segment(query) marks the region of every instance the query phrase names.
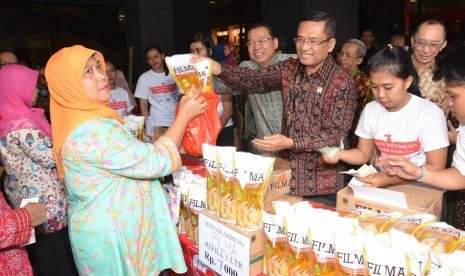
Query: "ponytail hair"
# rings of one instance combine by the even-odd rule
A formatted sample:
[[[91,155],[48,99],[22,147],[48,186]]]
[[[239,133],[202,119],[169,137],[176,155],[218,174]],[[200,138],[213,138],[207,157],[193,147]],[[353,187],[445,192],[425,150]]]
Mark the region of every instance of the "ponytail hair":
[[[421,93],[418,85],[419,79],[418,75],[414,67],[410,56],[404,48],[399,46],[394,46],[389,43],[386,47],[379,51],[373,56],[369,60],[367,64],[367,70],[370,74],[376,72],[387,72],[393,75],[398,78],[406,80],[410,75],[413,79],[411,86],[406,90],[411,94],[421,97]]]

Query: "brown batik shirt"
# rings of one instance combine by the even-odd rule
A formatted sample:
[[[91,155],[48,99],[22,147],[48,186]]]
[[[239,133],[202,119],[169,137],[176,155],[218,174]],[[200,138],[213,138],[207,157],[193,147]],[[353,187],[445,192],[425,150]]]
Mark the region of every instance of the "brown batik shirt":
[[[254,89],[254,91],[271,91],[280,90],[282,94],[283,108],[281,133],[294,140],[294,147],[280,152],[281,157],[291,162],[292,172],[290,187],[292,195],[315,196],[333,194],[344,187],[344,176],[338,173],[346,168],[341,161],[337,166],[324,163],[318,149],[327,146],[337,146],[342,138],[346,143],[348,132],[351,127],[356,104],[357,95],[352,77],[343,69],[336,64],[329,55],[317,72],[310,75],[306,72],[305,66],[295,59],[290,59],[259,70],[254,70],[238,67],[223,66],[223,71],[219,76],[227,85],[236,89]]]
[[[418,84],[422,97],[437,103],[441,109],[443,109],[445,115],[447,115],[449,110],[446,99],[445,87],[444,78],[437,81],[433,81],[433,76],[436,69],[436,64],[434,60],[432,63],[423,68],[424,69],[420,72],[417,70],[419,77],[419,82]],[[418,68],[417,63],[413,55],[412,56],[412,61],[415,67]]]

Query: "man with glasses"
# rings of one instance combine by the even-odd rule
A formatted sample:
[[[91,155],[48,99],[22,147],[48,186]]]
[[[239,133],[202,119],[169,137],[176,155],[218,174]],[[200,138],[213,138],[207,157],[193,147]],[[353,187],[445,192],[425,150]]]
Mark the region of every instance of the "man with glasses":
[[[298,28],[295,40],[298,59],[289,59],[259,70],[221,65],[216,62],[212,62],[212,72],[220,77],[230,87],[238,89],[248,89],[259,90],[263,92],[281,90],[283,103],[282,124],[281,133],[257,138],[252,141],[256,148],[263,151],[280,151],[280,156],[291,163],[292,171],[290,183],[291,194],[305,196],[312,200],[334,205],[337,191],[344,187],[344,176],[338,172],[345,170],[345,164],[329,165],[325,164],[318,149],[328,146],[337,146],[342,138],[347,143],[347,136],[352,123],[356,102],[356,94],[353,80],[345,70],[336,64],[330,54],[334,48],[336,43],[335,35],[336,27],[334,17],[324,12],[314,11],[301,19]],[[249,45],[260,42],[260,38],[253,41],[249,40]],[[193,61],[200,60],[194,57]],[[268,36],[261,39],[266,40]]]
[[[253,145],[252,140],[258,137],[260,138],[281,132],[282,110],[282,102],[281,91],[277,90],[266,93],[255,93],[249,90],[247,95],[248,99],[245,104],[244,111],[244,140],[249,150],[254,153],[259,154],[269,153],[275,155],[279,152],[268,152],[259,150]],[[247,34],[247,44],[250,60],[241,62],[239,66],[257,70],[287,59],[290,57],[295,57],[297,55],[275,54],[278,44],[278,38],[276,38],[272,27],[265,23],[258,23],[251,26]]]
[[[12,64],[18,64],[18,60],[15,54],[11,52],[6,52],[6,51],[4,52],[0,52],[0,69],[4,67],[5,66]]]
[[[411,39],[411,42],[413,47],[412,62],[419,76],[419,86],[422,96],[438,104],[443,109],[446,116],[448,112],[448,107],[446,102],[445,85],[443,79],[435,80],[432,78],[436,69],[435,57],[447,46],[446,35],[446,29],[443,23],[434,19],[429,19],[419,25]]]
[[[358,67],[362,62],[366,53],[366,47],[364,43],[357,39],[348,39],[343,45],[341,49],[337,54],[337,63],[351,75],[354,80],[355,86],[359,96],[352,127],[349,136],[350,148],[357,147],[358,136],[355,135],[355,130],[362,111],[366,104],[374,99],[374,96],[370,88],[370,84],[369,77]]]

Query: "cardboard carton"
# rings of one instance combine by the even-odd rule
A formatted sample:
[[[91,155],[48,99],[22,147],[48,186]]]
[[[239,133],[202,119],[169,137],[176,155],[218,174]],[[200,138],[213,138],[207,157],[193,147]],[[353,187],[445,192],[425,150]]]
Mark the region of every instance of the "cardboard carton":
[[[407,208],[402,208],[385,204],[372,200],[365,200],[355,197],[352,188],[348,186],[341,190],[337,194],[337,199],[336,208],[338,211],[350,208],[363,208],[377,211],[378,212],[392,212],[397,211],[401,212],[405,215],[414,214],[427,213],[435,215],[438,220],[440,219],[442,206],[443,195],[443,191],[419,185],[413,183],[411,184],[399,184],[386,187],[387,189],[404,193],[407,203]]]
[[[210,213],[206,210],[199,214],[199,260],[213,270],[221,275],[257,275],[263,273],[264,239],[263,228],[251,232],[240,230],[234,224],[221,222],[217,220],[217,216]]]

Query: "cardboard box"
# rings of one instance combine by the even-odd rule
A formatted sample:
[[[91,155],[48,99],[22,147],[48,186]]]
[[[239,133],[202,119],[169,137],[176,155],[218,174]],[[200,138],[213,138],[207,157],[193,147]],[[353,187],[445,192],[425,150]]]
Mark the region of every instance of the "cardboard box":
[[[264,241],[264,235],[262,227],[258,230],[250,232],[238,229],[234,224],[217,221],[217,216],[205,211],[199,214],[199,260],[221,275],[260,275],[263,271]]]
[[[408,207],[406,209],[381,203],[374,201],[360,199],[355,197],[352,188],[348,186],[338,192],[337,197],[336,208],[338,211],[350,208],[363,208],[377,211],[378,212],[390,212],[397,211],[401,212],[405,215],[423,213],[427,213],[435,215],[438,221],[440,219],[442,206],[443,192],[440,190],[425,187],[420,185],[412,184],[400,184],[389,186],[385,189],[387,189],[404,193],[405,195]]]
[[[273,170],[265,190],[264,198],[264,202],[270,202],[284,195],[288,195],[290,191],[291,166],[289,162],[280,158],[276,158],[273,166]]]

